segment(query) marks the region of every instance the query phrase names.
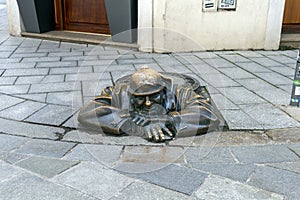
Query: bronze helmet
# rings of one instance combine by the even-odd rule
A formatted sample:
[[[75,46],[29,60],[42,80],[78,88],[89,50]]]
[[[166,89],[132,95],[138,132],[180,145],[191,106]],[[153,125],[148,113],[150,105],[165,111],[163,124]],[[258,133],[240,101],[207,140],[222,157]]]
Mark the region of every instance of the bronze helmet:
[[[156,71],[152,69],[151,69],[147,66],[143,66],[134,73],[133,73],[129,82],[129,85],[128,92],[133,95],[138,96],[150,95],[160,91],[165,87],[165,84],[160,74]]]

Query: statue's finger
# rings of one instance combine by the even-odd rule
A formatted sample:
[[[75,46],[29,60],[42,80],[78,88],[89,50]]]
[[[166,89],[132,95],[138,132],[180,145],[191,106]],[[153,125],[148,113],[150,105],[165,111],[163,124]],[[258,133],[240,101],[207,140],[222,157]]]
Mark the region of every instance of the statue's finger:
[[[144,120],[145,119],[141,118],[136,122],[137,125],[141,125]]]
[[[141,124],[141,126],[146,126],[147,125],[152,121],[149,119],[145,119]]]
[[[135,123],[141,118],[139,116],[135,116],[133,120],[131,120]]]
[[[158,127],[157,128],[159,135],[160,141],[164,142],[165,140],[165,136],[160,126]]]
[[[166,127],[162,129],[164,130],[164,132],[168,134],[166,135],[169,135],[172,139],[173,135],[172,132]]]
[[[150,140],[151,141],[153,137],[152,132],[151,134],[151,129],[149,129],[147,130],[148,140]]]
[[[157,130],[156,131],[155,127],[153,127],[151,128],[152,132],[153,138],[155,142],[159,142],[159,138]]]

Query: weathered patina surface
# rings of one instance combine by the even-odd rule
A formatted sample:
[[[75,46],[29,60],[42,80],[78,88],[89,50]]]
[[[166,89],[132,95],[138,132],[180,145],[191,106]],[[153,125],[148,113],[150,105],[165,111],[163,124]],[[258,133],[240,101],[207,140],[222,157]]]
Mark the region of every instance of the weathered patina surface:
[[[204,86],[200,86],[199,82],[189,76],[171,73],[159,73],[147,67],[142,67],[130,76],[123,77],[117,81],[115,85],[104,89],[99,96],[92,100],[83,107],[79,113],[78,120],[83,126],[113,134],[122,134],[137,135],[145,137],[154,142],[162,142],[166,140],[174,138],[176,136],[188,136],[206,133],[217,128],[222,118],[217,109],[212,105],[210,97]]]

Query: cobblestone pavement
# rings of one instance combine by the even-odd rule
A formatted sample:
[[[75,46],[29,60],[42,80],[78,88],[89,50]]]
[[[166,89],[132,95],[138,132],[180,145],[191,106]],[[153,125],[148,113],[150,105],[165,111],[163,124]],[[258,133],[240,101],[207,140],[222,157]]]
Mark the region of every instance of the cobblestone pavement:
[[[1,199],[192,199],[299,199],[300,195],[300,115],[299,108],[288,107],[295,67],[297,51],[224,51],[169,54],[148,54],[129,49],[97,45],[78,44],[8,36],[5,6],[0,5],[0,193]],[[90,134],[77,128],[76,115],[80,107],[87,101],[100,92],[103,87],[111,84],[109,71],[115,80],[124,75],[131,73],[144,64],[158,70],[188,74],[198,79],[202,85],[206,85],[214,101],[226,120],[229,130],[211,133],[197,137],[179,138],[166,144],[152,144],[141,138],[132,136],[116,137],[99,134]]]

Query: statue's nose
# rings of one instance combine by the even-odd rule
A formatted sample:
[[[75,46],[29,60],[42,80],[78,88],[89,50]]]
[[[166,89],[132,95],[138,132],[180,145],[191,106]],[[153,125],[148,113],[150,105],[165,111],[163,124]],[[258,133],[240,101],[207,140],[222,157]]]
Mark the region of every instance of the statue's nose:
[[[145,105],[147,106],[151,106],[152,102],[150,101],[149,96],[146,96],[146,100]]]

